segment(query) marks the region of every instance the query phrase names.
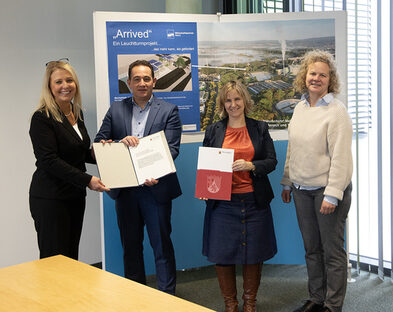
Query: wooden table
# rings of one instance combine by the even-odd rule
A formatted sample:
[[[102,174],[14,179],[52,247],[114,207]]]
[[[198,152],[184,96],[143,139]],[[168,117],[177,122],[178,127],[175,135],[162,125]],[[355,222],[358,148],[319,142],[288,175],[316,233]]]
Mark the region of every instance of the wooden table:
[[[14,312],[23,311],[33,312],[62,311],[70,311],[74,312],[83,311],[93,312],[98,311],[126,311],[139,312],[150,311],[159,312],[163,311],[178,312],[207,312],[211,310],[198,305],[113,274],[60,255],[31,262],[0,269],[0,311]]]

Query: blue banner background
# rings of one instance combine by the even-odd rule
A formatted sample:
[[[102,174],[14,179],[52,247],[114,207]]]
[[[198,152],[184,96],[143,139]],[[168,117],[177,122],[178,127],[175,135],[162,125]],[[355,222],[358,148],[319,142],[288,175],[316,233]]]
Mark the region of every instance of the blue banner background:
[[[183,127],[183,131],[200,131],[199,94],[198,63],[197,30],[197,24],[180,22],[176,23],[160,22],[107,22],[108,70],[109,79],[110,97],[111,102],[119,100],[131,96],[131,93],[120,93],[119,86],[121,84],[126,87],[125,82],[127,77],[119,78],[119,59],[123,56],[132,60],[143,59],[160,64],[161,69],[156,68],[159,75],[161,71],[175,71],[177,65],[173,62],[180,56],[190,62],[184,69],[186,72],[191,72],[191,88],[186,88],[187,91],[166,91],[154,90],[154,93],[157,97],[177,105],[178,106]],[[173,89],[172,86],[167,89]]]

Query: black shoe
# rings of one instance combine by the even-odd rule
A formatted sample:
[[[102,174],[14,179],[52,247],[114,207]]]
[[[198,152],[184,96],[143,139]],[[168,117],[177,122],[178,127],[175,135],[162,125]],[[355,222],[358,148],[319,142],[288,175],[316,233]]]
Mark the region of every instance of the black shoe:
[[[322,304],[317,304],[309,300],[307,300],[303,306],[293,311],[294,312],[317,312],[326,311],[322,309],[324,309],[324,305]],[[328,309],[327,311],[329,311]]]
[[[331,311],[328,307],[324,307],[319,311],[322,312],[331,312]]]

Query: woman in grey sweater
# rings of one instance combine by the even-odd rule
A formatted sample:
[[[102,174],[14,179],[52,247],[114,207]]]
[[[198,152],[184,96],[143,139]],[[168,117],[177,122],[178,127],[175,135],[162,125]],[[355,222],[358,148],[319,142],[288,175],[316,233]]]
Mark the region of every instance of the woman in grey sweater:
[[[341,312],[346,291],[347,269],[347,261],[344,246],[345,223],[350,206],[351,198],[352,155],[351,151],[352,137],[352,124],[345,105],[335,97],[339,90],[339,85],[336,67],[332,55],[324,51],[316,50],[306,54],[294,83],[296,90],[303,93],[302,101],[297,104],[288,129],[289,139],[284,174],[281,183],[284,187],[282,194],[282,198],[285,203],[289,203],[293,194],[299,226],[303,237],[308,275],[309,298],[304,304],[293,312],[317,312],[324,311]]]

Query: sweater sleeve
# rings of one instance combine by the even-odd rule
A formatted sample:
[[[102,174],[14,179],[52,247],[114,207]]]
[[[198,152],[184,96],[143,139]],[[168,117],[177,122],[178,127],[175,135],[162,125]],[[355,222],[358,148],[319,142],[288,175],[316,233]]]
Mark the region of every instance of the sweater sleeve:
[[[342,200],[344,190],[347,187],[351,180],[353,168],[351,147],[352,143],[352,125],[351,120],[344,106],[341,106],[334,115],[328,129],[327,137],[328,151],[331,161],[328,179],[328,183],[325,189],[324,195],[332,196]]]

